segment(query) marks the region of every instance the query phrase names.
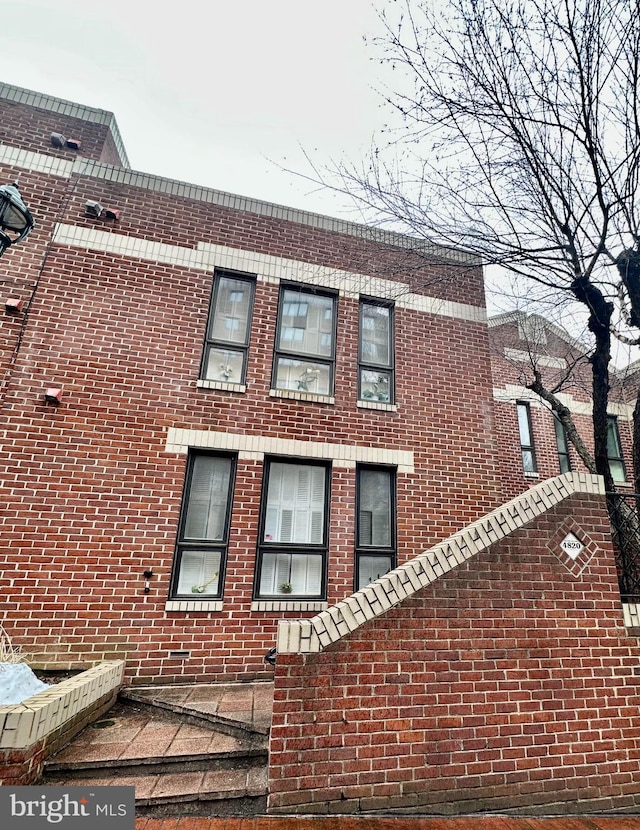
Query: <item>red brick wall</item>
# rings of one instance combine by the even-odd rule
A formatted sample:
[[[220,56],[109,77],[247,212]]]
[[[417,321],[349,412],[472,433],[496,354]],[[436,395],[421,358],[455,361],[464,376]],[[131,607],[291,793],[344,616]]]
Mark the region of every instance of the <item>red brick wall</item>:
[[[270,750],[270,809],[301,812],[414,811],[422,813],[465,813],[486,810],[555,813],[624,810],[638,811],[640,792],[637,770],[640,759],[640,650],[636,640],[625,635],[604,498],[580,495],[571,498],[317,655],[279,655]],[[546,545],[567,516],[576,521],[584,538],[598,543],[599,549],[579,578],[573,577]]]
[[[265,675],[264,654],[274,642],[278,618],[300,612],[251,612],[263,463],[239,459],[222,612],[165,611],[187,458],[166,452],[167,431],[171,427],[413,451],[416,471],[398,475],[398,539],[400,563],[498,505],[501,497],[496,479],[487,326],[396,307],[397,412],[357,408],[357,298],[339,297],[335,405],[269,397],[278,290],[272,282],[257,281],[246,393],[196,389],[213,273],[50,243],[54,221],[189,247],[208,242],[409,282],[417,293],[482,304],[482,276],[479,267],[446,264],[352,235],[89,177],[68,180],[22,171],[21,189],[37,220],[35,233],[0,260],[0,275],[31,304],[26,317],[0,319],[5,364],[3,417],[7,425],[0,462],[0,499],[4,505],[0,551],[0,588],[5,598],[5,628],[40,664],[82,665],[83,661],[126,657],[128,678],[194,680]],[[333,468],[328,599],[335,602],[353,590],[355,469]],[[85,217],[84,203],[91,198],[123,210],[119,223]],[[44,406],[42,393],[55,382],[65,389],[60,408]],[[150,594],[143,594],[143,570],[154,568]],[[190,651],[187,661],[170,656],[172,651]],[[5,167],[0,173],[10,179],[14,171]]]
[[[0,98],[0,142],[10,146],[74,161],[78,157],[100,160],[119,165],[120,161],[107,125],[89,122],[79,118]],[[81,142],[80,150],[52,147],[51,140],[51,133],[61,134],[67,139],[74,139]]]

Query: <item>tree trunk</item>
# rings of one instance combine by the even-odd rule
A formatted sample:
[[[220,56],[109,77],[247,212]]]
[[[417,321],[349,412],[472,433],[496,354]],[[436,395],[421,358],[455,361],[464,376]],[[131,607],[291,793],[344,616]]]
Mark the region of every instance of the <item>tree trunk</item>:
[[[605,488],[606,492],[613,492],[615,488],[609,465],[607,441],[608,428],[609,365],[611,357],[611,322],[613,314],[613,304],[607,301],[600,290],[585,275],[575,279],[572,285],[572,290],[577,299],[588,307],[589,311],[588,327],[595,339],[595,348],[589,359],[592,369],[593,430],[594,440],[594,457],[596,472],[604,477]]]

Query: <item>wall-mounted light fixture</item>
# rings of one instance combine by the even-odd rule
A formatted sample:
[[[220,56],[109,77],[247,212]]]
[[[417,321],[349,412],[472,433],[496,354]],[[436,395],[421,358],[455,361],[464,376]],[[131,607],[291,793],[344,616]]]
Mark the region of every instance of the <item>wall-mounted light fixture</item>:
[[[85,214],[97,218],[103,217],[108,220],[118,220],[121,213],[120,209],[104,206],[99,201],[89,200],[85,202]]]
[[[9,298],[5,301],[5,312],[8,314],[14,315],[18,314],[21,308],[22,304],[22,300],[18,298],[13,297]]]
[[[97,218],[101,216],[103,211],[103,207],[100,202],[92,200],[88,200],[85,204],[85,210],[87,215]]]
[[[21,242],[30,232],[34,226],[33,216],[22,199],[16,183],[0,186],[0,257],[10,245]]]
[[[61,148],[65,147],[74,150],[79,150],[81,145],[80,141],[72,138],[68,139],[62,134],[53,132],[51,135],[51,145],[57,148]]]
[[[144,586],[144,593],[147,594],[150,592],[150,581],[153,576],[153,571],[150,569],[143,571],[144,581],[145,579]]]
[[[46,390],[44,397],[46,404],[56,406],[60,405],[63,389],[60,387],[51,387]]]

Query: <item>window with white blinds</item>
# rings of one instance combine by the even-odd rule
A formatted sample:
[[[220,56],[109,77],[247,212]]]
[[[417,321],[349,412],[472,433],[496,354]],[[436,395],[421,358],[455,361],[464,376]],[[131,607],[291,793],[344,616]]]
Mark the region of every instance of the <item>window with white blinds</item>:
[[[229,494],[229,486],[231,470],[231,459],[196,454],[193,459],[184,527],[184,539],[205,539],[211,541],[219,541],[224,538],[226,514]]]
[[[356,506],[357,510],[356,533],[356,589],[360,589],[395,567],[396,552],[395,531],[395,470],[368,466],[358,466],[357,471]]]
[[[172,585],[172,596],[192,599],[217,597],[222,595],[223,576],[229,533],[229,519],[235,459],[231,456],[202,453],[190,453],[188,460],[187,474]]]
[[[264,536],[264,541],[306,544],[322,544],[325,506],[325,468],[321,467],[273,462],[270,466]]]
[[[326,554],[327,466],[271,460],[266,462],[266,491],[263,495],[263,514],[259,553],[259,577],[257,583],[257,593],[259,597],[289,594],[296,597],[322,597]]]
[[[322,588],[323,556],[320,554],[282,553],[270,553],[263,553],[259,592],[261,596],[280,595],[288,593],[297,596],[319,596]],[[291,590],[281,588],[286,585],[291,585]]]

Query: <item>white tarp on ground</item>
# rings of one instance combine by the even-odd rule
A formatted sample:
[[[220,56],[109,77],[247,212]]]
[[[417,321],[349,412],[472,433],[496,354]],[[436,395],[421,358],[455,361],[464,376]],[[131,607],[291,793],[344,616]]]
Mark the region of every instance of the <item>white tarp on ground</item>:
[[[25,663],[0,663],[0,705],[11,705],[18,704],[35,694],[50,687],[37,678],[29,666]]]

